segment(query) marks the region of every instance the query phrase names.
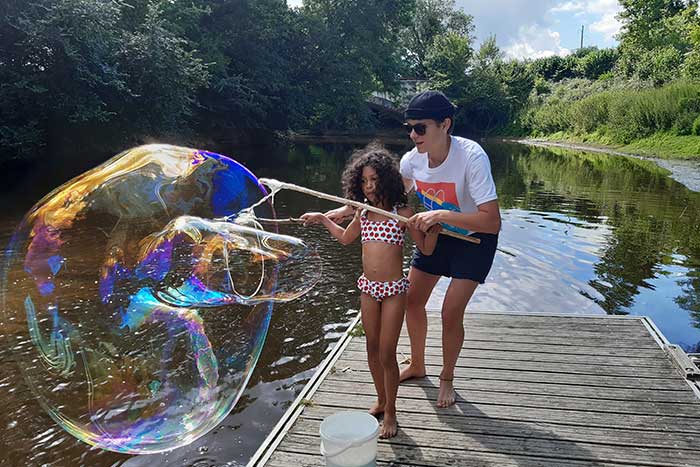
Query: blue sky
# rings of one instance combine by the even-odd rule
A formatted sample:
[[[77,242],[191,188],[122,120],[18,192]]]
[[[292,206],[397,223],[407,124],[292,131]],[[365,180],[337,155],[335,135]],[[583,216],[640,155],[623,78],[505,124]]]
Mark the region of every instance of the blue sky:
[[[523,58],[536,58],[552,55],[566,55],[579,46],[581,26],[585,26],[584,33],[584,45],[595,45],[602,48],[616,45],[615,35],[619,30],[619,23],[615,17],[621,8],[617,0],[456,0],[456,5],[475,17],[477,45],[490,35],[495,33],[499,47],[510,57]],[[303,0],[288,0],[288,6],[299,6]]]

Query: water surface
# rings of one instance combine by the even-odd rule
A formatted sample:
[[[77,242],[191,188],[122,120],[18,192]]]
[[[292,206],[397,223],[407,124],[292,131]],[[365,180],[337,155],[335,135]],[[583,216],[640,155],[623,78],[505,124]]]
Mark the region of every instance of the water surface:
[[[487,283],[478,289],[469,309],[474,310],[588,314],[592,313],[650,315],[669,340],[689,351],[700,352],[700,196],[672,179],[654,163],[633,158],[508,144],[485,144],[491,160],[504,220],[499,251]],[[0,432],[2,465],[74,465],[99,466],[194,465],[199,466],[244,465],[294,399],[353,318],[360,304],[354,281],[361,271],[359,244],[342,247],[319,227],[285,226],[280,232],[295,235],[318,247],[323,259],[324,278],[310,294],[296,301],[275,307],[265,347],[247,389],[233,413],[215,430],[189,446],[166,454],[136,457],[98,451],[79,442],[59,429],[36,403],[11,360],[13,331],[7,326],[1,327]],[[242,161],[259,177],[271,177],[339,195],[339,175],[348,156],[357,145],[317,145],[302,143],[263,148],[239,148],[224,152]],[[3,186],[0,238],[4,246],[21,216],[39,198],[64,181],[101,161],[85,161],[44,167],[9,177]],[[308,210],[325,210],[335,205],[296,193],[284,192],[276,197],[279,217],[296,216]],[[400,153],[407,147],[392,146]]]

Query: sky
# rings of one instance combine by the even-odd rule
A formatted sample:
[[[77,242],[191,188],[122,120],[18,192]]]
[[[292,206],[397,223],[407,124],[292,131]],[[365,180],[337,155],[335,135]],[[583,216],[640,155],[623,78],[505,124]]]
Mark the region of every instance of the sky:
[[[476,28],[477,45],[490,36],[495,34],[499,46],[508,56],[516,58],[539,58],[552,55],[567,55],[579,47],[580,43],[581,27],[584,26],[584,46],[612,47],[617,44],[615,37],[619,30],[619,23],[615,17],[621,8],[617,0],[456,0],[456,5],[467,13],[473,15]],[[299,6],[303,0],[288,0],[288,6]]]

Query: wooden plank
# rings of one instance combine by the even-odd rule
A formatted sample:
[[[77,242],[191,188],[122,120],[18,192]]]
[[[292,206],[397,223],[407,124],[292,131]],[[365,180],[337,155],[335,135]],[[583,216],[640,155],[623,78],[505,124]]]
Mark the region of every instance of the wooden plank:
[[[565,347],[582,347],[629,348],[635,349],[639,348],[656,349],[660,347],[651,339],[640,338],[624,339],[620,339],[608,338],[604,336],[592,338],[581,338],[561,337],[553,334],[549,336],[536,336],[525,334],[506,334],[465,331],[465,340],[473,341],[509,342],[516,343],[539,344],[554,344]],[[439,332],[429,333],[427,337],[428,342],[433,345],[441,345],[441,336]],[[403,344],[409,344],[408,336],[404,336],[399,340]]]
[[[508,351],[500,349],[492,350],[463,348],[460,353],[460,357],[500,360],[527,361],[533,361],[557,363],[584,363],[608,366],[624,366],[649,367],[670,369],[674,366],[660,353],[657,358],[638,358],[634,356],[623,356],[612,353],[608,355],[582,355],[532,351]],[[347,349],[358,352],[364,352],[366,344],[364,340],[356,339]],[[442,357],[442,347],[426,347],[424,355],[432,357]],[[397,350],[397,355],[410,355],[410,345],[398,345]]]
[[[543,325],[534,325],[526,323],[522,326],[517,323],[500,324],[496,323],[485,323],[479,320],[475,320],[469,321],[465,320],[464,325],[465,330],[470,330],[482,332],[495,332],[507,334],[526,334],[541,335],[556,334],[564,336],[573,336],[577,335],[588,336],[593,336],[603,334],[632,336],[637,337],[647,337],[648,333],[640,321],[632,326],[610,326],[603,324],[575,324],[571,323],[565,324],[555,324],[551,322],[549,326]],[[429,320],[429,329],[440,329],[442,325],[440,321]]]
[[[669,375],[669,379],[649,378],[639,378],[619,376],[606,376],[559,372],[548,372],[511,369],[513,370],[455,367],[455,379],[468,379],[473,378],[499,380],[507,384],[516,384],[520,382],[546,382],[562,384],[570,384],[582,386],[624,388],[633,388],[653,390],[670,390],[685,391],[689,390],[687,383],[680,378]],[[352,361],[340,359],[336,364],[335,371],[349,371],[368,372],[366,362]],[[427,376],[437,378],[442,370],[442,365],[428,365],[426,367]]]
[[[512,324],[524,327],[531,326],[542,326],[550,328],[562,325],[580,324],[584,325],[617,326],[621,327],[628,326],[639,326],[643,317],[637,316],[586,315],[556,314],[545,315],[532,313],[501,313],[479,312],[467,311],[464,316],[464,322],[475,322],[502,325],[508,325]],[[428,312],[427,315],[429,320],[439,321],[441,316],[439,312]]]
[[[669,448],[674,448],[693,451],[700,457],[700,448],[695,434],[634,430],[635,429],[578,426],[558,423],[536,422],[480,417],[445,415],[438,417],[427,417],[423,414],[400,412],[400,425],[408,427],[420,427],[424,429],[510,436],[533,437],[552,439],[563,439],[611,445],[623,445]],[[337,412],[338,408],[318,405],[312,405],[305,408],[301,418],[321,420]]]
[[[700,452],[696,450],[685,450],[672,447],[661,447],[653,448],[637,445],[614,445],[562,439],[542,430],[531,428],[530,432],[533,436],[473,433],[453,430],[431,430],[418,428],[414,425],[401,424],[400,420],[400,430],[391,444],[414,447],[423,446],[450,451],[458,446],[462,449],[507,454],[527,454],[544,458],[585,460],[599,460],[605,462],[633,463],[637,465],[668,465],[685,466],[697,461],[697,457]],[[295,426],[294,433],[312,436],[318,436],[321,420],[311,419],[302,417]]]
[[[619,413],[614,415],[592,411],[563,409],[556,408],[551,404],[547,407],[535,406],[531,407],[500,403],[486,403],[458,402],[451,408],[438,410],[432,401],[401,398],[396,407],[401,412],[421,413],[438,417],[446,414],[481,416],[513,419],[532,422],[565,423],[573,425],[605,427],[612,428],[632,428],[642,430],[652,427],[657,431],[697,434],[700,430],[700,419],[660,415],[643,415]],[[376,395],[368,396],[354,393],[351,398],[344,394],[317,392],[314,400],[315,404],[341,408],[350,408],[364,411],[376,401]]]
[[[455,366],[462,368],[482,368],[507,370],[511,369],[531,371],[568,373],[575,374],[645,378],[657,378],[666,379],[675,374],[680,375],[675,367],[648,367],[604,365],[571,362],[567,363],[498,359],[459,356]],[[366,351],[360,351],[346,350],[340,360],[341,364],[349,361],[366,362]],[[426,365],[442,365],[442,356],[426,355],[425,359]]]
[[[531,352],[548,353],[557,355],[604,356],[613,356],[658,359],[668,360],[667,356],[660,347],[640,348],[619,348],[613,347],[609,348],[574,346],[563,346],[555,344],[533,344],[518,342],[518,343],[494,341],[487,341],[465,340],[463,346],[463,350],[492,350],[514,352]],[[442,349],[441,341],[433,339],[427,343],[427,349]],[[409,341],[407,337],[402,337],[399,341],[399,349],[410,349]]]
[[[381,441],[378,445],[378,459],[383,460],[391,459],[392,465],[412,465],[424,467],[482,467],[486,466],[499,467],[578,467],[582,466],[611,467],[629,466],[631,464],[610,463],[591,460],[579,461],[563,458],[544,458],[521,453],[513,454],[502,454],[479,450],[470,450],[459,447],[447,450],[432,447],[391,444]],[[292,433],[288,435],[279,448],[285,452],[304,452],[318,449],[318,437]]]
[[[287,452],[278,450],[265,465],[268,467],[288,467],[292,466],[297,467],[326,467],[326,461],[320,454],[316,454],[292,452]],[[393,462],[381,461],[377,461],[377,466],[394,466],[398,464]],[[414,464],[400,464],[403,465],[416,465]]]
[[[620,333],[574,332],[565,335],[552,332],[542,331],[533,332],[518,329],[508,330],[499,330],[477,327],[464,329],[464,340],[472,339],[481,340],[491,340],[496,339],[515,342],[519,339],[527,338],[532,339],[534,343],[543,342],[562,343],[566,345],[584,345],[588,348],[617,342],[624,346],[634,345],[638,343],[652,344],[659,345],[649,336]],[[428,327],[427,339],[442,339],[442,329],[438,326]]]
[[[486,379],[469,378],[453,380],[456,391],[497,391],[510,393],[578,397],[596,400],[600,399],[645,402],[665,402],[695,404],[700,403],[697,397],[690,391],[684,388],[680,390],[651,390],[644,388],[620,388],[581,386],[572,384],[558,384],[545,381],[531,382],[518,382],[514,384],[504,385],[501,380],[496,378]],[[358,372],[348,371],[341,373],[336,373],[333,377],[328,379],[329,382],[337,380],[351,382],[371,382],[370,374],[366,372]],[[403,382],[400,387],[411,387],[430,388],[439,386],[438,378],[427,377]]]
[[[457,390],[458,399],[465,402],[516,405],[523,407],[537,407],[589,411],[616,414],[621,413],[643,415],[662,415],[700,419],[700,403],[658,403],[639,401],[593,399],[555,395],[526,394],[491,391],[473,391],[469,392]],[[347,394],[372,396],[376,394],[372,381],[360,382],[349,382],[331,378],[326,381],[319,391],[341,394]],[[432,387],[415,387],[402,385],[399,389],[399,398],[404,399],[425,399],[436,402],[439,389],[436,385]]]

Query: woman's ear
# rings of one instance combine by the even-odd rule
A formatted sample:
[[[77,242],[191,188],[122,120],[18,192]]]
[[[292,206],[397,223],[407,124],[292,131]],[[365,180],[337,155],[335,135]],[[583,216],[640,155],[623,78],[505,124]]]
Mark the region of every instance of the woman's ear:
[[[440,126],[441,130],[445,132],[446,133],[448,132],[452,125],[452,118],[450,117],[446,117],[442,122]]]

